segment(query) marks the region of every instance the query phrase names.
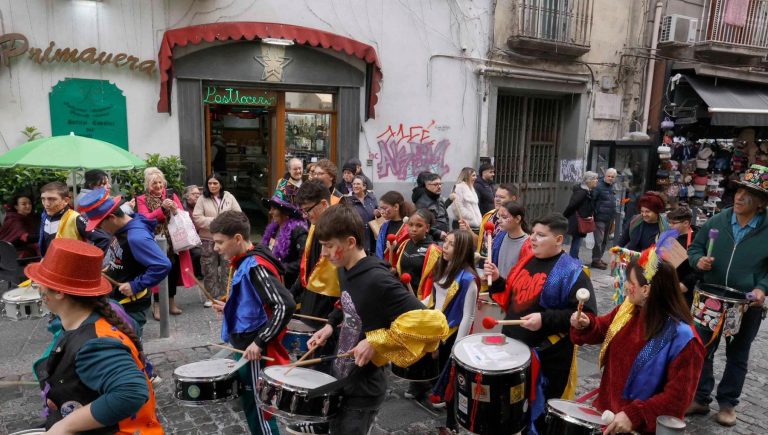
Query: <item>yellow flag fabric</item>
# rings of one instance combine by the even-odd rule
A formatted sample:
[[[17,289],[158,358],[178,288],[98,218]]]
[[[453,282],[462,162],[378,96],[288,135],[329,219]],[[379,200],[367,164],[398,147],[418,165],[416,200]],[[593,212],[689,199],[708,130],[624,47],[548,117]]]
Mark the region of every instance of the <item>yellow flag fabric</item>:
[[[378,366],[391,362],[400,367],[407,367],[416,362],[428,353],[436,351],[441,341],[447,338],[449,334],[449,329],[447,321],[443,313],[437,310],[424,309],[406,312],[393,321],[389,328],[382,328],[366,333],[366,339],[376,351],[371,361]]]

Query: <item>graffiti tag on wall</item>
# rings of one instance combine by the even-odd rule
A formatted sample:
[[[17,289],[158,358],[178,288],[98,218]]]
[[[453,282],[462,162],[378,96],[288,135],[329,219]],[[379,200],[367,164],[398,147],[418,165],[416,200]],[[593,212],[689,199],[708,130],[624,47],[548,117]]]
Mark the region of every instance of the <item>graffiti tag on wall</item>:
[[[403,181],[413,181],[421,171],[429,171],[443,176],[449,172],[450,168],[445,161],[446,152],[451,143],[448,138],[437,140],[431,136],[430,129],[437,125],[433,119],[430,124],[426,126],[418,125],[406,126],[401,123],[397,126],[389,125],[386,130],[376,137],[380,153],[369,155],[370,159],[377,160],[377,174],[379,178],[391,176]]]

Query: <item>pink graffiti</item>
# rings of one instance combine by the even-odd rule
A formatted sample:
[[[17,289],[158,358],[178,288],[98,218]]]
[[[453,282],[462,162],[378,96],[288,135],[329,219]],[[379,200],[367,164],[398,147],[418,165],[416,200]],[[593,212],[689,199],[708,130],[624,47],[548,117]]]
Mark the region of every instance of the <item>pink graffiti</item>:
[[[425,171],[433,172],[442,176],[449,172],[450,168],[445,162],[445,154],[451,142],[447,139],[443,139],[437,142],[430,137],[430,128],[436,124],[433,119],[428,126],[415,125],[405,128],[402,123],[396,128],[390,125],[384,132],[377,137],[380,152],[376,153],[379,158],[377,165],[377,173],[380,178],[386,177],[391,174],[399,180],[414,180],[419,173]]]

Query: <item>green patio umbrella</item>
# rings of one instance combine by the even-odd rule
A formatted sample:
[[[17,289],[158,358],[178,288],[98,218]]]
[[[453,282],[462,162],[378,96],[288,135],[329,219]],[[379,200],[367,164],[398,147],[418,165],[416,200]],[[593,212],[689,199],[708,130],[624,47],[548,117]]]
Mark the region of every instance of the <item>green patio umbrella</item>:
[[[71,170],[75,198],[77,193],[75,175],[77,171],[92,169],[115,170],[126,170],[145,167],[146,163],[137,156],[110,143],[90,138],[75,135],[71,132],[69,135],[57,136],[34,140],[14,148],[0,156],[0,168],[23,167],[30,167],[54,169],[66,169]]]

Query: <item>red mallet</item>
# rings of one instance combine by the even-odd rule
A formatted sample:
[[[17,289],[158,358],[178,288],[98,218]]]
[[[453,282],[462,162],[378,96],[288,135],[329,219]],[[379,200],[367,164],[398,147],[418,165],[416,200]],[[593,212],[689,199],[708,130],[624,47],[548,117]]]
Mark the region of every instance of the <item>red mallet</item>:
[[[493,238],[493,232],[495,227],[493,223],[488,220],[484,225],[485,236],[486,238],[487,253],[486,262],[490,261],[492,248]],[[487,275],[487,282],[488,286],[491,286],[493,280],[491,275]]]
[[[580,319],[581,313],[582,315],[583,307],[584,303],[588,301],[590,297],[590,293],[588,289],[584,288],[579,288],[576,293],[576,297],[578,301],[578,309],[577,320]]]
[[[401,282],[404,283],[411,292],[414,293],[414,291],[411,285],[412,277],[409,273],[403,273],[400,277]]]
[[[498,325],[521,325],[525,323],[525,320],[498,320],[491,317],[486,317],[482,319],[482,324],[485,329],[491,329]]]
[[[387,237],[387,248],[389,252],[389,260],[392,266],[396,266],[396,261],[395,257],[396,251],[396,242],[397,236],[394,234],[388,234]]]

